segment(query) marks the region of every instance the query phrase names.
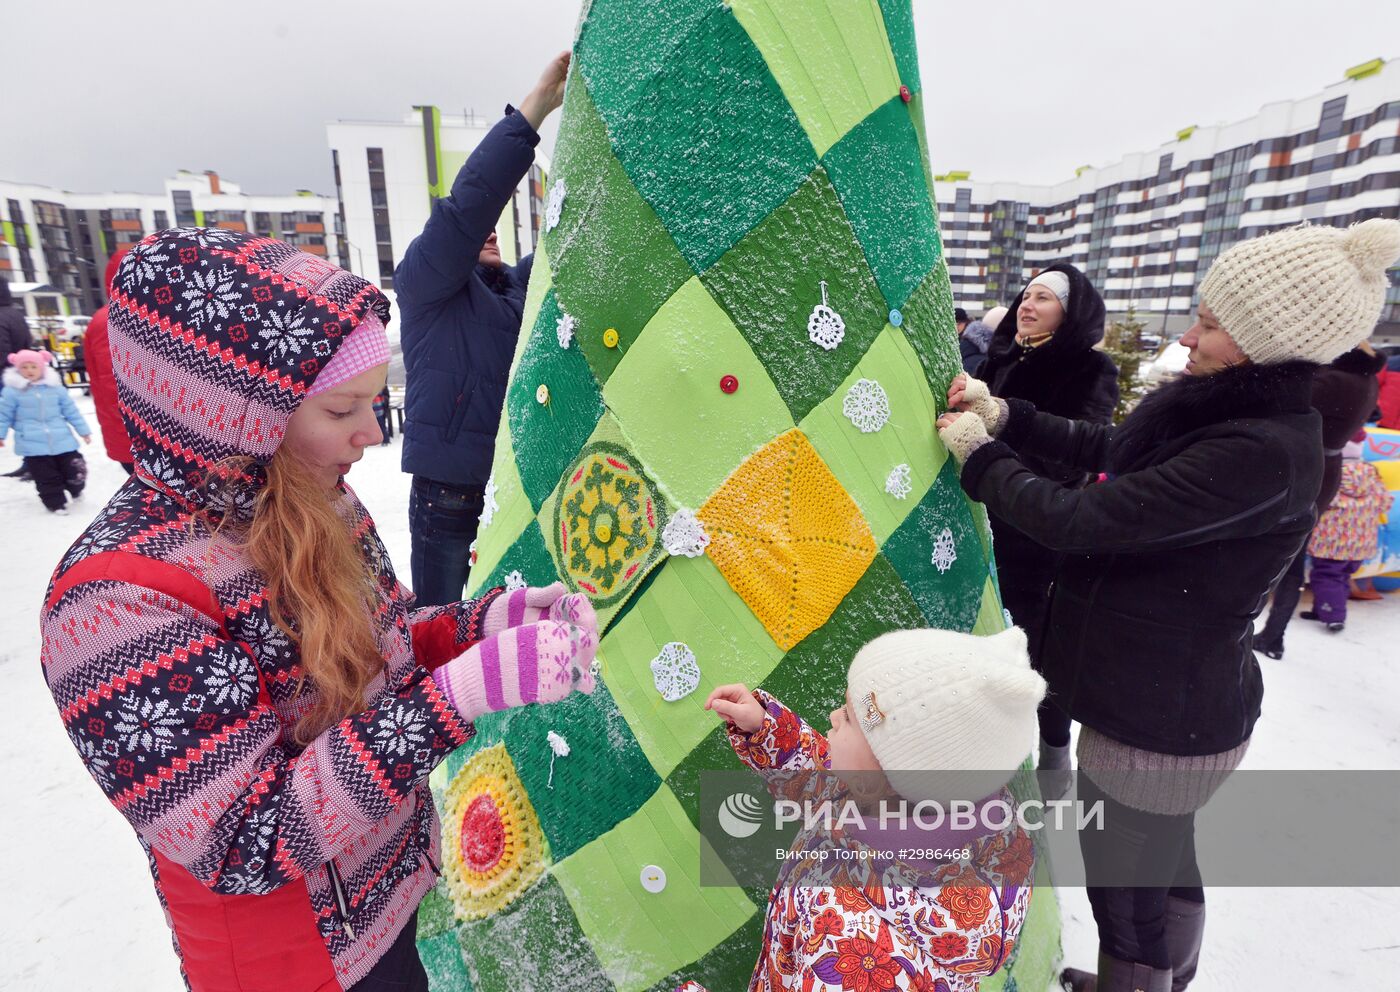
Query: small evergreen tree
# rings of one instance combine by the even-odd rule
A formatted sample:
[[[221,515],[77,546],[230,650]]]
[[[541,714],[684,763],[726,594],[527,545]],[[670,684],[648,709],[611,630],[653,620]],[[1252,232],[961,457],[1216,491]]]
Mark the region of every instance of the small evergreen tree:
[[[1141,334],[1146,324],[1138,319],[1134,309],[1130,308],[1122,319],[1110,323],[1105,330],[1104,350],[1113,360],[1118,368],[1119,399],[1114,412],[1114,423],[1121,423],[1146,391],[1145,385],[1138,376],[1143,356]]]

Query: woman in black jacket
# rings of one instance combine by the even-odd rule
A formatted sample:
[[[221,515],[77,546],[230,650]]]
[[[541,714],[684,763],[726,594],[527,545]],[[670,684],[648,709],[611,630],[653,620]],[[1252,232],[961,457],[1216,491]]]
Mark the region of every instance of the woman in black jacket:
[[[1012,303],[993,336],[980,375],[995,397],[1028,401],[1040,411],[1075,420],[1108,424],[1118,400],[1117,367],[1104,352],[1094,349],[1104,335],[1105,305],[1099,293],[1075,266],[1058,262],[1038,274]],[[990,517],[999,585],[1003,601],[1016,624],[1026,630],[1033,664],[1040,671],[1039,649],[1050,581],[1059,555],[993,512]],[[1040,707],[1040,769],[1065,772],[1062,780],[1068,785],[1070,718],[1048,698]],[[1030,455],[1026,463],[1040,475],[1076,489],[1089,480],[1086,472],[1052,458]]]
[[[1272,587],[1310,531],[1323,471],[1320,416],[1310,405],[1313,372],[1368,336],[1385,301],[1387,268],[1400,254],[1400,221],[1375,219],[1346,230],[1304,225],[1238,244],[1220,256],[1201,285],[1198,321],[1181,341],[1192,353],[1184,376],[1147,397],[1118,429],[1051,416],[1022,400],[993,400],[982,382],[959,376],[949,390],[950,411],[939,420],[940,436],[963,464],[962,487],[1001,519],[1064,556],[1051,590],[1040,660],[1055,703],[1083,725],[1079,742],[1080,800],[1104,802],[1106,830],[1080,832],[1090,879],[1105,864],[1152,865],[1175,886],[1146,883],[1090,886],[1088,892],[1101,938],[1097,990],[1180,990],[1194,977],[1204,923],[1204,896],[1194,854],[1194,814],[1242,759],[1260,711],[1263,681],[1251,647],[1253,625]],[[1030,457],[1111,477],[1086,489],[1072,489],[1030,467]],[[1075,973],[1078,989],[1094,976]]]

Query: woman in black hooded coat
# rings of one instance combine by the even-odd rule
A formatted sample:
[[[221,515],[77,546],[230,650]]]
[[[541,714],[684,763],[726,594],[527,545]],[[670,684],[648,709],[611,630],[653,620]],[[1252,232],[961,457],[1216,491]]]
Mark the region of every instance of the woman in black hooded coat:
[[[1116,366],[1097,346],[1104,336],[1105,305],[1098,291],[1074,265],[1058,262],[1045,269],[1015,298],[993,337],[980,376],[997,398],[1026,400],[1038,410],[1064,418],[1105,424],[1110,421],[1119,397]],[[990,514],[1001,599],[1017,625],[1026,630],[1033,664],[1040,671],[1039,649],[1049,587],[1059,556],[995,514]],[[1047,698],[1040,708],[1040,769],[1069,769],[1070,719]],[[1079,468],[1030,455],[1026,464],[1040,476],[1077,488],[1089,482],[1089,475]],[[1064,289],[1050,273],[1059,273],[1068,285],[1067,298],[1061,302],[1054,289]]]

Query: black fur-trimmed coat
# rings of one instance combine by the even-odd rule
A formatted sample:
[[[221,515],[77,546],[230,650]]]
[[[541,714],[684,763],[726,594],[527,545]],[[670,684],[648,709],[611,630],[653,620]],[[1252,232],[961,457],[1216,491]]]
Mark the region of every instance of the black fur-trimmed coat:
[[[1029,401],[1040,411],[1069,419],[1107,425],[1118,401],[1117,368],[1109,356],[1095,348],[1104,335],[1105,307],[1100,294],[1077,268],[1066,263],[1056,263],[1045,270],[1065,273],[1071,288],[1065,319],[1050,341],[1031,350],[1016,344],[1017,315],[1025,290],[1015,298],[988,346],[988,356],[978,375],[996,397]],[[1018,624],[1026,629],[1033,645],[1044,614],[1045,592],[1053,576],[1057,555],[992,514],[991,523],[1002,598]],[[1045,456],[1027,452],[1025,462],[1037,475],[1077,487],[1086,483],[1088,473]]]
[[[1311,531],[1322,472],[1321,417],[1309,406],[1314,364],[1290,363],[1273,366],[1246,365],[1206,377],[1185,377],[1150,394],[1118,429],[1039,414],[1030,403],[1014,400],[999,439],[974,451],[962,469],[964,491],[1030,538],[1064,556],[1053,584],[1037,656],[1053,702],[1070,716],[1120,742],[1164,754],[1197,755],[1228,751],[1249,737],[1260,712],[1263,681],[1252,651],[1252,628],[1271,588]],[[1078,490],[1039,476],[1023,463],[1022,454],[1051,458],[1085,472],[1109,471],[1109,480]]]

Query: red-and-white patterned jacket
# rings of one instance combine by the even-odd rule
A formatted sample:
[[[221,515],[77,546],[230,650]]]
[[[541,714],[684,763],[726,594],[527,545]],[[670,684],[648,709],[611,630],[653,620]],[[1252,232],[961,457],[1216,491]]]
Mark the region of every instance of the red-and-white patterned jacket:
[[[123,420],[137,469],[67,553],[55,573],[41,613],[43,669],[65,728],[95,781],[132,826],[149,859],[187,982],[197,992],[332,992],[349,987],[369,972],[404,927],[437,875],[438,822],[426,780],[432,768],[473,733],[441,695],[429,673],[477,640],[486,600],[418,612],[396,578],[369,515],[348,488],[338,498],[379,587],[374,617],[384,669],[366,694],[367,705],[301,747],[291,737],[294,724],[316,700],[317,686],[305,678],[297,648],[269,616],[267,584],[235,540],[215,540],[203,520],[244,519],[254,511],[264,466],[277,450],[292,415],[343,341],[370,312],[387,321],[388,302],[374,285],[284,243],[223,229],[177,229],[151,234],[124,256],[111,284],[109,346]]]

